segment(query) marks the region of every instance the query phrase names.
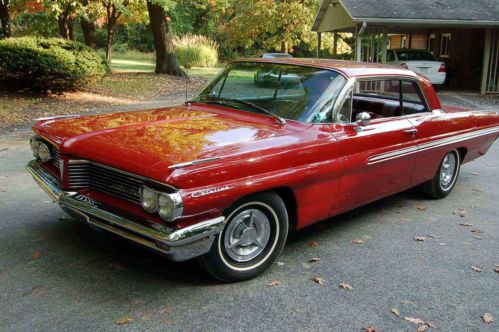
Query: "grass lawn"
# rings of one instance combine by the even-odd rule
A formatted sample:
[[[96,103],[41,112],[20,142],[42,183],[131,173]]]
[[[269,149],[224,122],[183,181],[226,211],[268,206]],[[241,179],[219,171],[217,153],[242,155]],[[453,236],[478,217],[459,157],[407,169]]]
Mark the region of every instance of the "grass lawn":
[[[155,66],[155,53],[145,53],[134,51],[127,51],[120,53],[114,53],[111,65],[111,70],[119,72],[154,72]],[[209,79],[213,78],[221,69],[221,67],[215,68],[202,68],[194,67],[189,69],[184,69],[188,74],[189,76],[198,77]]]

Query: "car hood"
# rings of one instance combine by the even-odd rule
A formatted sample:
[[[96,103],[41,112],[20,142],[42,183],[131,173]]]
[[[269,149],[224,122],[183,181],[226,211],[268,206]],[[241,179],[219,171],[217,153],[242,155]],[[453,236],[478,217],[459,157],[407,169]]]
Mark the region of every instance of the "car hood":
[[[244,146],[250,142],[261,141],[259,148],[275,146],[272,142],[272,138],[285,136],[304,129],[310,125],[289,121],[285,126],[281,126],[273,119],[267,116],[225,108],[196,104],[190,106],[185,106],[73,118],[48,120],[37,123],[33,128],[35,132],[59,146],[62,154],[94,161],[148,177],[147,169],[159,163],[166,169],[174,164],[209,158],[215,158],[244,152]]]

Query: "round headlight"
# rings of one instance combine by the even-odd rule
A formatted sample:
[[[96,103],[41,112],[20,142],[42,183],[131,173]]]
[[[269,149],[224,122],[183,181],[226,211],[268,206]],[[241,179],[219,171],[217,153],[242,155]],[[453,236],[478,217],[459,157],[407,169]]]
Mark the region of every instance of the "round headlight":
[[[157,201],[158,201],[156,192],[146,187],[142,187],[140,193],[142,206],[146,212],[150,213],[154,213],[158,210]]]
[[[183,206],[182,199],[179,193],[173,193],[171,194],[160,194],[158,197],[158,213],[162,219],[168,221],[172,221],[177,219],[181,217],[183,212]]]
[[[39,148],[40,142],[34,138],[31,138],[30,141],[30,145],[32,152],[33,156],[38,159],[39,157]]]
[[[171,220],[173,216],[174,205],[173,201],[169,195],[161,194],[158,197],[158,213],[162,219],[167,220]]]
[[[39,146],[39,157],[41,161],[45,163],[49,161],[51,159],[51,155],[50,150],[47,144],[43,143],[40,143]]]

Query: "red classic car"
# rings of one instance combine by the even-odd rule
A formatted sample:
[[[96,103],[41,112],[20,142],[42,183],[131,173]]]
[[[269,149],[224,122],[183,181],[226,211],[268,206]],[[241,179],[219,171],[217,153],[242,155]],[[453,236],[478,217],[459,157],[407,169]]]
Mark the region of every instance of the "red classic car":
[[[375,64],[311,59],[253,59],[233,62],[192,100],[178,107],[92,116],[44,119],[35,124],[31,147],[35,158],[26,168],[42,188],[68,213],[99,229],[105,230],[155,250],[178,262],[198,257],[202,265],[215,277],[224,281],[235,281],[254,277],[269,267],[282,251],[289,229],[298,229],[386,196],[417,186],[433,198],[444,198],[453,189],[462,164],[484,155],[499,135],[499,115],[495,112],[475,111],[442,106],[429,80],[406,69]],[[254,83],[257,72],[272,72],[264,86]]]

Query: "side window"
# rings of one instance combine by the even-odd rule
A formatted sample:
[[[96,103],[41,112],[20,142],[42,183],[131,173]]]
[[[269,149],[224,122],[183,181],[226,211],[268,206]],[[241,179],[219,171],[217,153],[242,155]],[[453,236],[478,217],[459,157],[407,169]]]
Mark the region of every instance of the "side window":
[[[396,60],[395,59],[394,52],[392,51],[388,51],[387,54],[387,61],[391,62]]]
[[[370,114],[372,119],[393,117],[402,115],[401,109],[400,90],[400,80],[367,80],[356,82],[353,98],[353,104],[352,119],[355,119],[359,113],[366,112]]]
[[[402,110],[402,115],[407,115],[429,111],[426,106],[422,93],[419,87],[415,82],[407,81],[402,81],[402,101],[403,105]]]

